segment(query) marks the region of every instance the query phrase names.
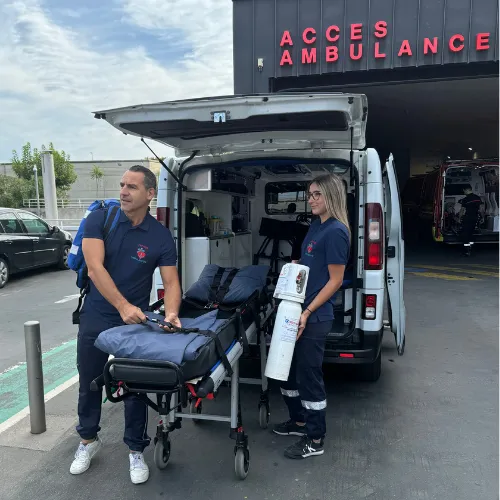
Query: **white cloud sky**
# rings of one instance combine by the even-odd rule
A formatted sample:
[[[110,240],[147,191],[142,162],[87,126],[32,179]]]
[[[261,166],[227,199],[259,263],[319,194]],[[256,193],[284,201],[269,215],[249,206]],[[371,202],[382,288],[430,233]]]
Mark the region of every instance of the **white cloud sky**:
[[[142,103],[233,93],[232,60],[232,0],[119,0],[102,2],[107,6],[94,13],[88,6],[79,10],[71,0],[3,0],[0,4],[0,106],[2,119],[0,123],[0,163],[10,161],[12,148],[19,150],[27,140],[37,147],[52,141],[58,149],[64,149],[76,160],[102,159],[139,159],[151,154],[135,137],[124,136],[105,122],[95,120],[91,112],[96,110]],[[158,154],[167,154],[167,148],[152,142]],[[117,34],[103,42],[102,33]],[[105,20],[100,23],[88,22],[91,18]],[[133,36],[134,44],[122,43],[121,39],[130,41]]]

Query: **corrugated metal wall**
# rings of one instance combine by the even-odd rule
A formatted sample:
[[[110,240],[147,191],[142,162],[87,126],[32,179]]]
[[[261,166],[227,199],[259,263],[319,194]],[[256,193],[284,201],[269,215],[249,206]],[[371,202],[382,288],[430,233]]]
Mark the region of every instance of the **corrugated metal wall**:
[[[498,0],[233,0],[235,93],[267,92],[270,78],[276,78],[410,67],[464,63],[473,63],[498,60]],[[307,44],[302,40],[305,28],[314,28],[317,39],[313,44]],[[303,64],[303,48],[316,50],[316,62]],[[340,36],[334,43],[327,40],[326,32],[330,26],[338,27]],[[375,24],[380,21],[387,23],[387,34],[380,38],[375,35]],[[427,37],[433,44],[436,36],[438,45],[436,54],[429,50],[424,54],[424,41]],[[361,24],[362,40],[351,40],[353,24]],[[289,31],[294,45],[279,47],[285,30]],[[338,59],[334,62],[327,62],[327,49],[332,56],[330,47],[337,47]],[[285,49],[289,51],[293,64],[280,64]],[[455,52],[450,49],[450,39],[454,34],[463,36],[454,40],[454,46],[462,49]],[[476,39],[479,33],[489,33],[488,42]],[[411,50],[400,54],[402,45],[406,39]],[[260,72],[257,63],[259,58],[263,58],[264,66]],[[476,50],[478,42],[481,46],[490,45],[488,50]],[[329,32],[332,38],[338,33],[335,27]],[[361,59],[354,60],[359,54],[362,49]],[[354,38],[360,32],[354,29]],[[375,57],[376,53],[385,57]]]

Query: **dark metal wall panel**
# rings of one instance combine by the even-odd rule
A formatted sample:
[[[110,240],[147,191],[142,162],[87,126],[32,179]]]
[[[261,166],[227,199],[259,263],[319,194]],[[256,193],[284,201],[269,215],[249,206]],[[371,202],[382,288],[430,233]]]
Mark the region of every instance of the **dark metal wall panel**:
[[[236,93],[252,93],[254,88],[260,88],[260,86],[254,86],[254,79],[256,68],[253,62],[253,46],[254,42],[253,23],[253,2],[243,1],[245,2],[238,2],[237,8],[233,9],[233,58],[234,88]],[[267,87],[267,81],[270,75],[263,76]],[[273,70],[270,64],[269,69]],[[245,18],[247,22],[242,22]]]
[[[490,33],[489,41],[487,44],[481,43],[482,46],[488,45],[490,48],[494,48],[499,42],[495,41],[498,22],[498,2],[492,3],[479,0],[471,0],[473,4],[471,20],[471,27],[470,31],[471,35],[471,44],[476,47],[478,42],[477,34],[482,33]],[[470,62],[488,61],[491,60],[491,55],[489,50],[480,51],[474,50],[470,50]]]
[[[470,45],[469,44],[470,8],[471,6],[471,0],[447,0],[445,7],[445,14],[444,38],[443,64],[462,63],[467,63]],[[460,34],[464,40],[457,40],[455,43],[456,46],[464,45],[464,48],[458,52],[452,52],[450,49],[450,38],[456,34]]]
[[[353,71],[368,70],[369,55],[368,42],[369,34],[372,30],[368,23],[370,10],[370,2],[365,0],[346,0],[345,5],[346,9],[343,30],[344,38],[350,42],[345,44],[342,57],[343,63],[343,71]],[[361,40],[355,39],[361,37]]]
[[[298,0],[277,0],[273,1],[259,0],[252,0],[254,1],[266,4],[270,7],[274,7],[273,3],[276,3],[276,32],[274,33],[275,39],[274,47],[269,47],[268,50],[276,50],[276,66],[273,70],[275,77],[294,76],[298,76],[299,60],[302,44],[297,35],[298,19],[298,10],[299,4]],[[286,49],[288,50],[293,61],[293,65],[286,64],[280,67],[280,63],[284,50],[280,46],[284,31],[289,31],[292,36],[293,46],[286,45]],[[234,6],[237,7],[237,2],[234,2]]]
[[[275,17],[274,4],[272,10],[262,2],[253,2],[253,16],[248,18],[249,22],[253,22],[253,31],[256,34],[253,41],[253,57],[254,77],[253,88],[257,88],[267,90],[268,80],[264,71],[259,71],[258,66],[258,60],[264,53],[264,68],[271,69],[276,66],[276,61],[277,53],[267,50],[275,45],[275,29],[263,30],[259,26],[275,26]]]
[[[296,30],[298,42],[302,48],[298,56],[300,61],[302,61],[302,49],[306,49],[309,55],[313,56],[312,52],[314,48],[316,52],[315,62],[308,64],[300,64],[298,69],[299,75],[303,75],[320,74],[321,54],[321,49],[323,44],[322,28],[321,30],[322,20],[321,14],[322,8],[322,0],[310,0],[305,4],[299,1],[298,8],[298,25]],[[316,36],[316,42],[310,45],[302,42],[302,33],[308,28],[313,28],[316,34],[310,33],[307,37],[312,40]]]
[[[419,36],[417,50],[417,66],[442,64],[444,49],[444,43],[442,36],[444,21],[445,4],[447,0],[435,0],[432,2],[422,2],[419,14]],[[424,42],[427,38],[432,45],[431,49],[427,44],[427,53],[424,53],[425,46]],[[432,52],[437,45],[437,53]]]
[[[270,78],[305,77],[316,77],[324,74],[360,72],[406,68],[498,61],[498,0],[233,0],[235,81],[236,93],[267,92]],[[303,34],[306,27],[315,29],[308,35],[317,37],[313,44],[304,43]],[[285,30],[290,33],[294,45],[279,46]],[[357,32],[351,25],[361,23],[362,40],[353,40]],[[337,41],[328,40],[327,29],[332,26],[331,36],[339,34]],[[286,50],[292,64],[280,63]],[[257,65],[258,58],[264,58],[264,68],[260,72]],[[377,31],[377,22],[382,22],[387,30],[382,36],[380,25]],[[478,50],[478,45],[489,46],[488,50]],[[303,48],[310,59],[303,61]],[[477,40],[480,33],[490,34]],[[357,59],[361,45],[362,57]],[[316,58],[312,53],[316,48]]]
[[[346,43],[343,35],[344,27],[344,21],[346,9],[346,3],[350,0],[339,0],[336,2],[330,2],[323,0],[323,24],[322,37],[325,34],[327,29],[331,26],[338,26],[340,30],[342,30],[339,40],[333,44],[327,41],[326,35],[324,39],[325,48],[321,56],[325,58],[324,68],[324,72],[327,73],[344,71],[344,61],[342,55],[345,51]],[[326,46],[335,45],[338,49],[339,59],[333,62],[326,62]]]
[[[419,7],[421,0],[404,0],[404,2],[395,0],[394,5],[393,47],[392,49],[393,61],[392,67],[400,68],[401,67],[415,67],[417,62],[419,15]]]
[[[367,52],[368,58],[368,69],[375,70],[385,69],[394,65],[393,56],[393,42],[392,31],[388,28],[394,25],[394,2],[386,0],[372,0],[368,2],[370,9],[369,24],[369,48]],[[387,37],[379,38],[375,35],[376,31],[374,26],[381,21],[387,23]]]

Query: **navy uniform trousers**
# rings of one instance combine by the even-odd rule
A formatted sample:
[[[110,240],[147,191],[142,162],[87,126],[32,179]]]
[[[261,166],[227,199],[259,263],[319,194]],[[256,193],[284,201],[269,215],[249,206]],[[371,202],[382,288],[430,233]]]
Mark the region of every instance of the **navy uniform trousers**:
[[[288,381],[282,382],[281,387],[282,394],[289,410],[290,417],[294,422],[306,423],[307,436],[313,439],[322,439],[326,433],[326,394],[322,369],[326,338],[333,325],[332,321],[307,324],[296,344]]]
[[[78,409],[79,423],[75,429],[83,440],[90,440],[95,438],[100,430],[101,407],[103,395],[102,391],[90,391],[90,383],[102,374],[109,355],[95,347],[94,343],[100,333],[108,329],[119,325],[106,323],[102,321],[88,318],[82,313],[80,319],[80,325],[77,343],[77,366],[79,374],[79,390]],[[150,438],[147,433],[148,413],[148,408],[146,404],[135,396],[130,396],[124,399],[125,422],[124,441],[131,451],[142,452],[150,443]]]

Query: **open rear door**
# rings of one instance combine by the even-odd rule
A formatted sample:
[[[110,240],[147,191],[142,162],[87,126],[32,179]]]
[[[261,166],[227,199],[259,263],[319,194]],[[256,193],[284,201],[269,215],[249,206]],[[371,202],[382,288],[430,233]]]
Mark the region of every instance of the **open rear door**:
[[[294,94],[285,93],[264,95],[218,97],[140,105],[94,112],[96,118],[105,120],[124,133],[153,139],[174,148],[177,156],[186,156],[197,150],[199,155],[284,149],[309,149],[313,147],[328,149],[364,149],[367,112],[367,99],[365,95],[336,93]]]
[[[386,246],[387,250],[386,273],[386,283],[388,292],[390,329],[394,333],[399,355],[403,355],[405,347],[405,333],[406,313],[404,299],[404,263],[405,257],[399,189],[392,153],[385,166],[384,177],[386,205]]]

